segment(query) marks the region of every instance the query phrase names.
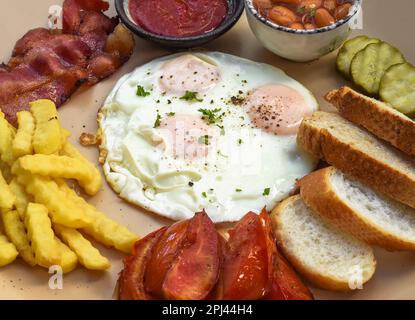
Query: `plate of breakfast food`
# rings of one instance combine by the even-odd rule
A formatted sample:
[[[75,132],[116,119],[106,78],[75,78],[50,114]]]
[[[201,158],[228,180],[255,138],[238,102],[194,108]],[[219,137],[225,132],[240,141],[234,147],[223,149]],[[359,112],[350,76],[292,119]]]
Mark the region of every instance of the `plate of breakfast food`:
[[[243,300],[382,299],[414,299],[415,261],[415,124],[415,48],[403,30],[408,30],[415,5],[412,1],[364,0],[38,0],[17,0],[0,11],[2,45],[0,75],[0,299]]]

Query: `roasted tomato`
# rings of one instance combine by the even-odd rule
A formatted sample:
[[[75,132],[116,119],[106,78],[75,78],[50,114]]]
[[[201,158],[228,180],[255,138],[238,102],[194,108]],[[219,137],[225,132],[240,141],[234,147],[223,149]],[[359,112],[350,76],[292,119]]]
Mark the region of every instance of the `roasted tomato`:
[[[274,267],[276,260],[277,252],[276,241],[273,230],[271,221],[268,213],[266,209],[264,208],[259,216],[262,227],[264,234],[267,252],[268,262],[267,267],[268,275],[269,279],[273,279]]]
[[[267,246],[268,241],[263,228],[262,221],[257,214],[250,212],[241,219],[237,224],[229,233],[230,235],[225,252],[223,271],[223,299],[230,300],[240,300],[244,299],[254,300],[263,298],[269,292],[271,285],[271,280],[269,276],[269,265],[271,260]]]
[[[124,269],[121,274],[119,281],[119,298],[122,300],[149,300],[154,298],[146,292],[144,285],[144,278],[146,271],[147,265],[156,244],[162,235],[166,232],[167,228],[161,228],[142,239],[136,242],[132,250],[132,254],[124,259]]]
[[[314,300],[312,293],[310,291],[304,284],[285,258],[278,252],[277,257],[275,262],[273,282],[271,292],[267,295],[266,299],[271,300]]]
[[[219,236],[213,223],[205,212],[198,213],[189,222],[185,238],[184,238],[176,259],[167,273],[163,283],[163,292],[166,299],[196,300],[205,299],[215,286],[218,280],[220,269],[220,249]]]
[[[209,300],[222,300],[223,298],[223,274],[222,269],[223,267],[225,250],[227,246],[227,240],[219,233],[218,232],[219,242],[220,262],[221,268],[216,286],[215,287],[212,291],[207,298]]]
[[[181,247],[182,243],[186,236],[187,228],[189,224],[189,219],[175,224],[168,228],[168,229],[163,235],[155,246],[153,252],[153,254],[149,261],[145,278],[145,286],[147,291],[161,297],[163,296],[162,286],[166,275],[168,271],[171,267]]]

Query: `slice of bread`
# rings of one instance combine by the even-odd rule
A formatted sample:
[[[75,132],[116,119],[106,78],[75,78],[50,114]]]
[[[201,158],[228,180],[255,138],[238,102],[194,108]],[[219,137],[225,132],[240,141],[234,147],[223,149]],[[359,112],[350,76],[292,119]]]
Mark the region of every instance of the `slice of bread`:
[[[397,148],[406,153],[411,155],[415,155],[415,122],[400,112],[388,105],[382,102],[359,93],[348,87],[343,87],[339,89],[330,92],[325,96],[326,100],[335,106],[343,117],[363,127],[380,138],[388,142]]]
[[[343,118],[339,114],[323,112],[315,112],[312,116],[304,119],[299,129],[297,140],[298,145],[312,154],[357,179],[381,193],[410,206],[415,208],[415,164],[414,159],[382,141],[360,127]]]
[[[281,203],[272,213],[271,217],[278,243],[285,255],[295,268],[314,284],[325,289],[339,291],[348,291],[356,288],[355,286],[362,285],[372,278],[376,268],[376,261],[372,250],[370,246],[337,228],[307,207],[299,195],[289,198]]]
[[[379,246],[389,250],[415,250],[415,210],[378,193],[354,179],[345,175],[333,167],[329,167],[315,172],[300,180],[298,184],[300,188],[301,195],[305,203],[316,212],[325,217],[341,229],[370,244]]]

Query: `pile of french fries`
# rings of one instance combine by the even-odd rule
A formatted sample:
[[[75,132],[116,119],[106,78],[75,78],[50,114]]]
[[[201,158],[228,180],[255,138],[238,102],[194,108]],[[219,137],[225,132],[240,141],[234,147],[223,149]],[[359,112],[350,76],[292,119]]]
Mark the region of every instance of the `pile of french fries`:
[[[102,186],[102,179],[98,169],[85,158],[81,154],[68,140],[70,133],[61,127],[57,111],[53,102],[49,100],[38,100],[30,104],[30,111],[18,112],[18,130],[11,126],[0,111],[0,207],[4,233],[0,233],[0,267],[11,263],[19,256],[30,266],[36,265],[47,268],[53,265],[60,265],[64,273],[74,270],[78,263],[91,270],[104,270],[110,268],[110,262],[92,244],[85,236],[123,252],[129,253],[138,236],[123,226],[112,220],[89,203],[67,184],[67,180],[75,180],[89,196],[95,195]]]

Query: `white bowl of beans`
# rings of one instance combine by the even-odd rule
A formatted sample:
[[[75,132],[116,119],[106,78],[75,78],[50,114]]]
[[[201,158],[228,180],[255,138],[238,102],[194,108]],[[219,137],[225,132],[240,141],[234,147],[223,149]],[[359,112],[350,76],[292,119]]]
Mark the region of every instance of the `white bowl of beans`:
[[[302,62],[315,60],[339,48],[350,34],[353,19],[359,12],[361,5],[361,0],[245,0],[248,22],[253,32],[261,43],[268,49],[281,57],[294,61]]]

